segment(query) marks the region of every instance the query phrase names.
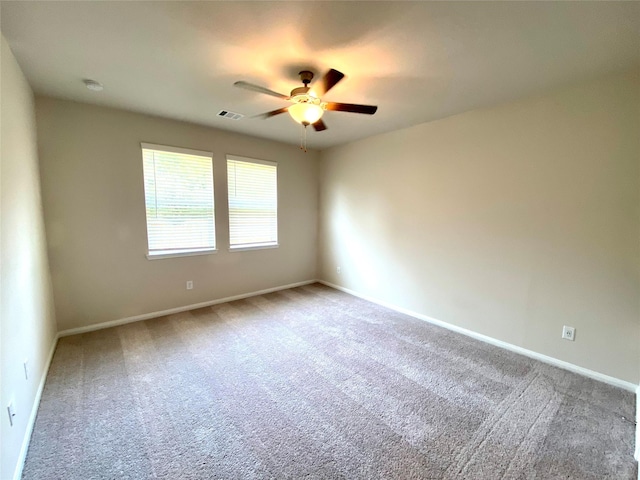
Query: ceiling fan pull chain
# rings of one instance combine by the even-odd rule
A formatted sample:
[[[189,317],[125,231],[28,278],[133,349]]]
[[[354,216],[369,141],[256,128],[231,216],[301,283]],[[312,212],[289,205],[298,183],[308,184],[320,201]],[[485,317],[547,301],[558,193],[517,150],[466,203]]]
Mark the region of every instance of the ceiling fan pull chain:
[[[301,124],[302,128],[300,140],[300,149],[304,151],[306,154],[307,150],[307,143],[306,139],[307,133],[307,128],[306,130],[307,125],[303,124]]]
[[[305,124],[304,127],[304,147],[303,149],[306,154],[307,152],[307,124]]]
[[[301,129],[300,134],[300,149],[303,150],[303,132]],[[304,127],[305,126],[301,125],[302,129],[304,129]]]

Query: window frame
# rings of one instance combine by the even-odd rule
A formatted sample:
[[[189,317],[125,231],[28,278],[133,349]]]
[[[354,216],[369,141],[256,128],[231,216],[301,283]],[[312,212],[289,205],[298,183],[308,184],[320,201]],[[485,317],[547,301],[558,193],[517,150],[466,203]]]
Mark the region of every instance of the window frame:
[[[256,250],[275,249],[280,248],[279,233],[279,203],[278,199],[279,195],[278,176],[278,162],[267,160],[253,158],[234,154],[226,154],[225,158],[227,171],[226,174],[227,198],[227,221],[229,237],[229,252],[236,252]],[[275,229],[276,239],[274,243],[255,244],[248,244],[235,246],[231,244],[231,211],[229,203],[230,199],[229,190],[229,174],[228,169],[230,160],[232,161],[264,165],[275,167],[276,171],[275,180],[276,193],[275,191],[276,205],[275,209],[276,217],[276,227]]]
[[[154,260],[170,258],[215,254],[218,250],[218,244],[216,223],[215,192],[215,182],[213,153],[209,151],[205,151],[180,147],[141,142],[140,145],[140,151],[142,156],[143,176],[143,185],[145,216],[146,241],[147,252],[145,256],[149,260]],[[196,249],[188,249],[190,248],[164,250],[157,253],[151,253],[149,246],[149,225],[147,215],[146,188],[146,179],[144,171],[144,150],[152,150],[164,152],[190,155],[203,157],[207,157],[211,163],[211,183],[213,223],[213,240],[214,244],[213,248],[209,247]]]

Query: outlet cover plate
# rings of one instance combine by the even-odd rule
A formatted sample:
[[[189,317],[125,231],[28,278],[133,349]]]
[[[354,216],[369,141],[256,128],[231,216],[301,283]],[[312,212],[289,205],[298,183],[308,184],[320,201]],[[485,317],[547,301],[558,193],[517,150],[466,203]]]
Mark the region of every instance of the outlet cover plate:
[[[574,341],[575,339],[575,328],[573,327],[567,326],[563,326],[562,334],[562,338],[570,341]]]

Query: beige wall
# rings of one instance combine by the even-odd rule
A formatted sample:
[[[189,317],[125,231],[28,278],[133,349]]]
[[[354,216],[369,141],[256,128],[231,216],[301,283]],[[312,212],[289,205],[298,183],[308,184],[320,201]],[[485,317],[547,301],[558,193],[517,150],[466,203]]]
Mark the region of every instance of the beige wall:
[[[0,384],[1,411],[0,420],[1,433],[0,438],[1,448],[0,479],[11,479],[18,465],[21,449],[28,433],[28,423],[56,335],[56,330],[41,203],[33,94],[4,37],[1,37],[1,53],[0,100],[1,104],[0,149],[0,342],[1,361]],[[13,400],[17,410],[14,426],[10,426],[6,406]],[[27,359],[29,364],[29,380],[25,379],[23,363]]]
[[[494,108],[479,110],[375,137],[321,152],[320,176],[320,278],[365,295],[635,384],[639,381],[640,204],[639,187],[640,84],[637,73],[609,77]],[[562,325],[576,326],[576,342],[561,340]]]
[[[304,153],[297,147],[185,123],[112,109],[47,98],[37,98],[36,105],[44,207],[59,330],[87,326],[313,279],[316,273],[317,245],[317,152]],[[216,222],[218,253],[210,255],[148,260],[140,141],[213,152]],[[279,248],[229,253],[228,248],[226,153],[278,162]],[[184,285],[188,279],[194,281],[194,290],[187,291]]]

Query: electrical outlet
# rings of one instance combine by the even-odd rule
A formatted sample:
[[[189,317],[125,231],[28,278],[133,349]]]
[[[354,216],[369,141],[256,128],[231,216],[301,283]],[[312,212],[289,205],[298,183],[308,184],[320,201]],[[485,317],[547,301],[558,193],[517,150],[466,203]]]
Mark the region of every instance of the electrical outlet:
[[[186,289],[189,290],[193,289],[193,281],[187,281],[186,284]]]
[[[28,360],[25,359],[24,363],[23,361],[24,370],[25,380],[28,380],[29,379],[29,375]]]
[[[574,341],[575,339],[575,327],[563,326],[562,334],[562,338],[567,340]]]
[[[338,273],[340,276],[341,272],[341,268],[342,267],[338,266],[336,268],[337,275]]]
[[[15,417],[16,417],[16,412],[14,404],[14,401],[12,400],[7,407],[8,414],[9,416],[10,426],[13,426]]]

